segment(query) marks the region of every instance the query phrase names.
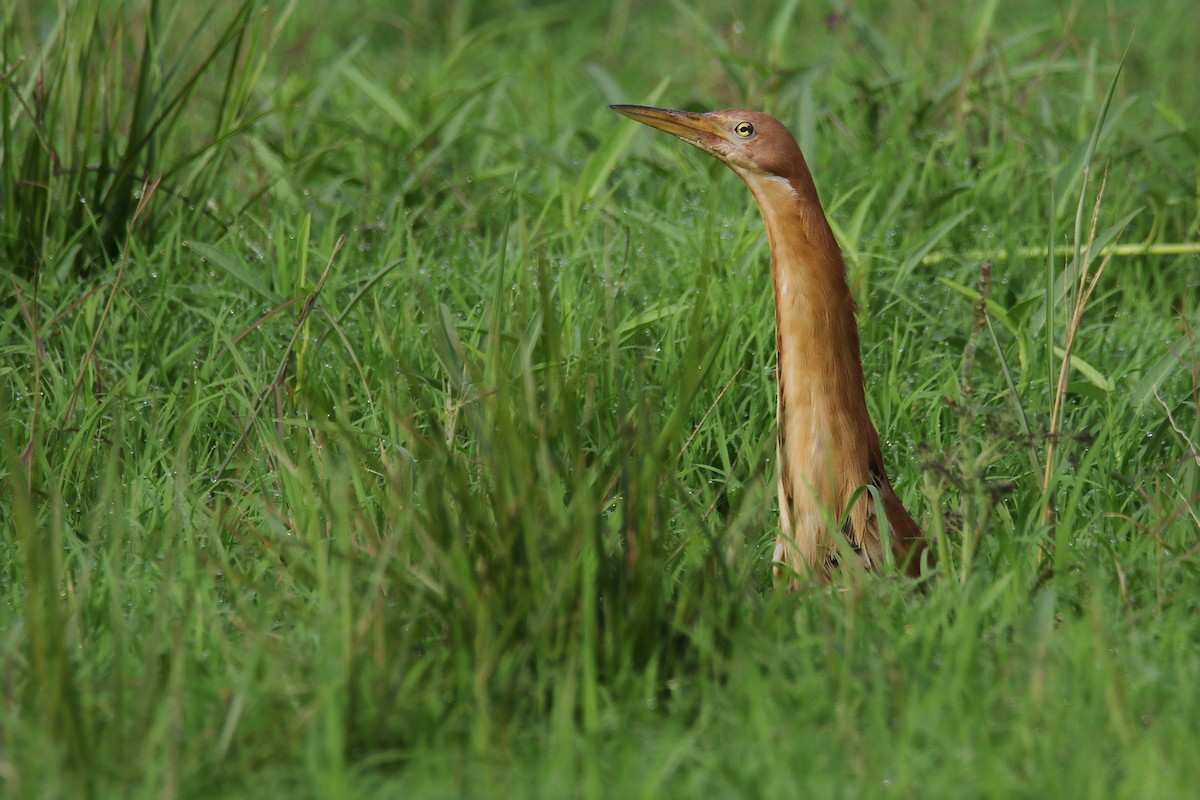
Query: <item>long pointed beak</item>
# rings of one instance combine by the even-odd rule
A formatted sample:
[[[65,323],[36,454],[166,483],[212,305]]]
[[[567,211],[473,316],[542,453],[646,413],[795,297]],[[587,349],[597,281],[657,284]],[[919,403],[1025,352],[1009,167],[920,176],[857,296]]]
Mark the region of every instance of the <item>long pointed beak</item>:
[[[714,153],[714,145],[728,140],[721,124],[707,114],[635,105],[610,105],[611,109],[629,118],[678,137],[710,153]]]

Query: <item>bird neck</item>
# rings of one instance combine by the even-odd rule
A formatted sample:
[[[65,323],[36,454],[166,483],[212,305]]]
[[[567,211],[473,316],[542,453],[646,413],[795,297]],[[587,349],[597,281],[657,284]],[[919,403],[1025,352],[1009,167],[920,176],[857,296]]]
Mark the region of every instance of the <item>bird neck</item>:
[[[769,240],[776,315],[777,372],[781,511],[798,529],[825,529],[824,519],[842,514],[857,488],[871,480],[870,452],[878,449],[878,437],[870,420],[866,404],[853,299],[845,275],[845,263],[810,180],[803,175],[793,179],[764,176],[743,176],[760,206]],[[827,536],[806,537],[816,548],[829,546]],[[814,551],[807,563],[818,563],[822,556]]]
[[[854,314],[855,306],[846,278],[844,260],[812,185],[802,180],[767,177],[747,182],[759,203],[769,240],[775,300],[780,383],[820,381],[827,386],[821,392],[850,411],[866,413],[858,332]]]

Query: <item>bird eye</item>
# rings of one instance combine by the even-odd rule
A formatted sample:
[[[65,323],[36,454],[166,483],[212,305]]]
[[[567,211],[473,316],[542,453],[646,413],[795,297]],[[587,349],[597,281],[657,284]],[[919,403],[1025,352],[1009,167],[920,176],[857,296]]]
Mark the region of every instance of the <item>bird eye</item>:
[[[742,138],[749,138],[755,134],[755,128],[749,121],[744,121],[737,124],[734,129],[735,133]]]

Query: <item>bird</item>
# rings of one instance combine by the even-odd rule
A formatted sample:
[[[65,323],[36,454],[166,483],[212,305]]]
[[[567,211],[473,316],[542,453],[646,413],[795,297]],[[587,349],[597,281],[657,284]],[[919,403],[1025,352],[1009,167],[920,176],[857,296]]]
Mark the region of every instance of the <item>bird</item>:
[[[776,322],[777,484],[780,523],[772,558],[776,576],[787,580],[790,588],[828,582],[846,559],[856,559],[866,571],[877,571],[885,564],[885,540],[889,542],[894,562],[911,578],[933,569],[933,555],[922,532],[893,489],[885,469],[880,440],[867,406],[855,304],[847,280],[844,258],[824,213],[809,167],[793,135],[778,119],[765,113],[727,109],[704,113],[622,104],[609,107],[621,115],[682,139],[730,167],[750,189],[764,221],[769,247]],[[883,536],[877,512],[876,495],[887,521],[887,538]]]

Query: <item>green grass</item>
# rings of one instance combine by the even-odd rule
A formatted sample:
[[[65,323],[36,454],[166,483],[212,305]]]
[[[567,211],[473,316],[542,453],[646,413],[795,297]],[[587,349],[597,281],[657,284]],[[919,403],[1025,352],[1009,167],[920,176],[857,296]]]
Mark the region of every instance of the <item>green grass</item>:
[[[483,2],[170,4],[18,1],[2,13],[0,243],[7,300],[0,351],[0,792],[6,797],[1187,797],[1200,785],[1200,521],[1200,350],[1197,346],[1200,117],[1190,3],[987,3],[967,11],[920,2],[793,3],[511,4]],[[775,531],[773,321],[762,226],[746,189],[718,163],[607,111],[612,102],[769,109],[797,132],[847,257],[860,312],[868,393],[896,488],[942,549],[937,577],[921,587],[886,574],[788,594],[773,587],[768,561]]]

